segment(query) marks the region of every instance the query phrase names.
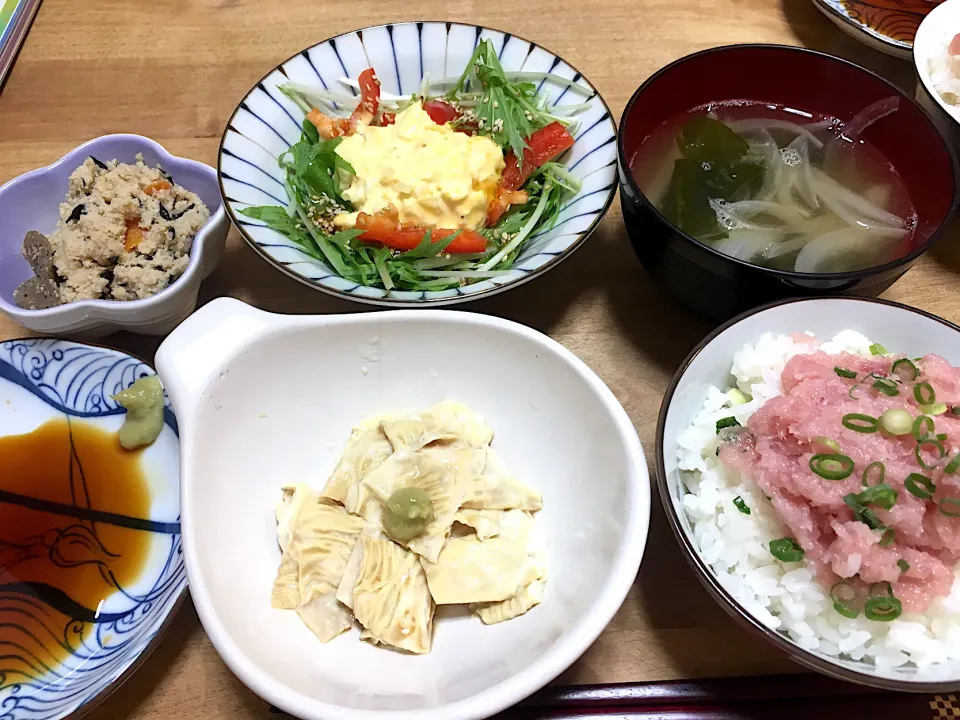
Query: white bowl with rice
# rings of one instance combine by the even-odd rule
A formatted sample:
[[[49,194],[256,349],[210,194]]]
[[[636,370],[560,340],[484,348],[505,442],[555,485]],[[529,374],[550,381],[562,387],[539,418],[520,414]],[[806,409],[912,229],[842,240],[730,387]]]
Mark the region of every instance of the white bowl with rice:
[[[814,358],[809,332],[820,341],[821,361],[829,364],[835,356],[864,366],[886,362],[887,355],[871,356],[871,343],[882,343],[893,355],[939,355],[953,368],[960,366],[960,328],[926,313],[887,301],[851,298],[818,298],[782,302],[757,309],[724,324],[700,343],[682,364],[665,396],[659,417],[656,468],[660,493],[674,532],[705,587],[729,613],[810,668],[847,680],[894,690],[937,692],[955,689],[960,681],[960,565],[943,559],[939,588],[914,579],[927,561],[942,562],[936,552],[909,538],[892,513],[873,508],[886,525],[860,528],[879,554],[889,552],[880,537],[891,531],[890,551],[914,561],[897,560],[902,576],[890,586],[878,581],[848,607],[837,587],[868,578],[868,556],[829,557],[840,564],[822,564],[824,547],[836,551],[836,527],[860,526],[856,510],[830,508],[826,498],[819,507],[795,488],[820,483],[827,492],[857,492],[861,488],[862,455],[850,446],[852,434],[838,427],[835,435],[856,473],[836,483],[807,471],[791,491],[769,486],[770,465],[739,464],[743,473],[733,468],[725,444],[747,437],[752,458],[770,459],[757,450],[801,441],[796,419],[764,438],[763,421],[777,415],[770,408],[793,407],[797,386],[783,388],[784,367],[798,367]],[[881,455],[890,471],[885,482],[899,489],[896,503],[937,513],[936,499],[919,501],[900,478],[903,472],[890,455]],[[784,514],[784,497],[809,510],[811,532],[824,540],[811,543],[796,520]],[[903,606],[891,619],[877,620],[877,612],[867,613],[874,596],[889,602],[888,593]],[[777,559],[770,542],[798,537],[802,559]],[[803,469],[811,453],[832,451],[815,448],[820,436],[792,458],[796,468]],[[940,495],[949,493],[955,481],[939,474],[946,466],[934,471],[918,470],[937,478]],[[829,573],[848,561],[852,564],[838,576],[842,582],[827,587]],[[944,438],[945,462],[957,452],[957,438]],[[934,418],[940,430],[952,430],[950,412]],[[929,593],[918,606],[908,588],[921,587]],[[716,425],[732,424],[732,417],[742,426],[731,436]],[[898,441],[882,426],[875,441]],[[883,392],[870,390],[874,402],[884,402]],[[817,513],[837,513],[826,525]],[[941,397],[950,403],[952,388],[943,387]],[[839,381],[829,368],[823,383]],[[960,523],[951,516],[924,520]],[[930,371],[922,361],[918,383]]]
[[[47,334],[97,337],[121,330],[150,335],[167,334],[196,308],[200,284],[221,260],[230,223],[221,202],[215,170],[205,164],[172,155],[154,141],[138,135],[118,134],[96,138],[74,149],[53,164],[21,175],[0,187],[0,311],[31,330]],[[25,250],[24,239],[31,230],[49,238],[49,247],[44,246],[45,270],[38,272],[37,254]],[[23,294],[25,283],[37,280],[29,295]]]
[[[948,0],[932,10],[919,27],[914,41],[913,54],[917,77],[916,99],[930,114],[955,147],[960,147],[960,54],[955,55],[950,52],[952,42],[960,33],[960,0]],[[960,40],[953,49],[960,51]]]

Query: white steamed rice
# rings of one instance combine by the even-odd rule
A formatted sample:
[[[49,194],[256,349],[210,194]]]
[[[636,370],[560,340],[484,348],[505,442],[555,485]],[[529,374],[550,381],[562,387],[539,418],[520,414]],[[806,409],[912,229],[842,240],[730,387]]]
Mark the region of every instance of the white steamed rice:
[[[819,654],[874,663],[879,670],[901,667],[913,663],[918,669],[960,658],[960,568],[949,596],[935,600],[924,616],[905,614],[890,623],[869,621],[862,615],[853,620],[837,614],[827,592],[803,563],[786,563],[776,560],[769,551],[769,541],[789,535],[777,519],[772,506],[754,482],[723,466],[717,457],[716,420],[733,415],[743,425],[765,401],[782,393],[780,377],[788,358],[813,349],[784,335],[766,334],[754,345],[747,345],[733,357],[732,372],[738,390],[753,399],[738,405],[739,394],[711,387],[701,410],[679,438],[679,465],[687,491],[682,501],[702,558],[713,570],[722,586],[763,624],[789,637],[798,645]],[[870,341],[859,333],[844,330],[820,348],[829,353],[847,351],[869,356]],[[751,510],[749,515],[740,512],[732,502],[739,495]]]
[[[943,100],[951,114],[960,120],[960,57],[953,57],[947,49],[956,33],[944,31],[942,41],[938,46],[940,50],[931,57],[929,64],[930,83]]]

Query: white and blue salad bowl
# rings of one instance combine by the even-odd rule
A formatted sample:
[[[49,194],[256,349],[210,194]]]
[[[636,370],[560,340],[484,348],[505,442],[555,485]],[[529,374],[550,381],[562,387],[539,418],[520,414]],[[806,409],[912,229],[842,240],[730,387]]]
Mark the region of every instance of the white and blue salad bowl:
[[[187,579],[180,534],[179,441],[177,422],[168,402],[163,430],[155,443],[141,452],[139,463],[149,497],[143,518],[119,514],[99,484],[99,493],[87,482],[110,472],[74,434],[79,422],[112,433],[121,427],[125,411],[110,397],[154,371],[143,362],[119,351],[62,340],[33,338],[0,342],[0,438],[25,435],[52,421],[65,420],[64,442],[73,462],[63,462],[63,478],[46,478],[41,486],[26,488],[6,466],[0,474],[0,717],[4,720],[55,720],[82,715],[108,695],[146,658],[175,616],[186,595]],[[117,581],[113,563],[122,561],[131,533],[148,535],[139,572],[130,582]],[[102,601],[94,608],[72,595],[76,573],[95,578]],[[38,535],[23,537],[23,530],[10,529],[26,511],[37,521]]]
[[[616,185],[616,124],[608,107],[594,87],[569,63],[534,43],[511,34],[479,26],[446,22],[407,22],[370,27],[336,36],[302,51],[273,69],[248,92],[231,116],[221,141],[218,160],[220,187],[229,216],[249,245],[271,264],[293,278],[320,291],[363,303],[393,307],[455,304],[502,292],[543,274],[571,254],[591,235],[613,201]],[[549,107],[586,106],[576,114],[575,145],[557,160],[583,185],[578,193],[566,201],[553,228],[530,237],[507,274],[446,290],[410,291],[364,286],[339,276],[330,266],[307,253],[294,241],[239,212],[248,206],[269,205],[288,206],[288,196],[277,157],[300,139],[304,111],[277,89],[282,83],[293,82],[356,94],[355,88],[341,81],[356,79],[362,71],[372,66],[385,94],[408,96],[418,93],[425,77],[435,80],[460,76],[480,41],[491,41],[505,70],[556,75],[574,82],[584,90],[571,91],[569,84],[547,78],[539,81],[539,90],[547,99]]]

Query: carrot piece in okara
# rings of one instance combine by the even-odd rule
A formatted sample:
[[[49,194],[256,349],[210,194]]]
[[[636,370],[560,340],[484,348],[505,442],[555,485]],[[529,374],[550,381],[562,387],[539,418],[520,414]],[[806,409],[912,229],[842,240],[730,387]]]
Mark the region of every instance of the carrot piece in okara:
[[[146,186],[143,190],[146,195],[152,196],[160,192],[171,189],[172,187],[171,183],[166,180],[157,180]]]
[[[144,233],[139,224],[140,219],[135,217],[126,219],[126,227],[123,246],[125,251],[130,252],[136,248],[144,238]]]

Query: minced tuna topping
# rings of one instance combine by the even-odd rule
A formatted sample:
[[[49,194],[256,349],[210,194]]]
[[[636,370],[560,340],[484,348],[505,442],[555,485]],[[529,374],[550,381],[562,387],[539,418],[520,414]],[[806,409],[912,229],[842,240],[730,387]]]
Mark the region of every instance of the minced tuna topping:
[[[114,161],[105,163],[90,157],[70,175],[67,195],[60,207],[60,220],[49,240],[52,265],[48,276],[54,287],[54,300],[64,303],[85,299],[130,300],[146,298],[164,289],[182,275],[187,266],[194,237],[210,216],[208,209],[196,194],[180,186],[160,167],[148,167],[139,154],[134,165]],[[48,272],[31,261],[40,282]]]
[[[960,554],[960,458],[960,397],[960,371],[938,355],[912,358],[882,354],[869,357],[846,353],[828,354],[819,350],[790,358],[781,374],[782,395],[769,399],[749,417],[745,427],[727,426],[718,456],[725,465],[751,478],[768,498],[790,536],[771,544],[771,551],[785,561],[806,559],[823,585],[829,589],[838,611],[852,618],[864,611],[869,619],[889,620],[903,612],[924,613],[935,598],[949,595]]]

